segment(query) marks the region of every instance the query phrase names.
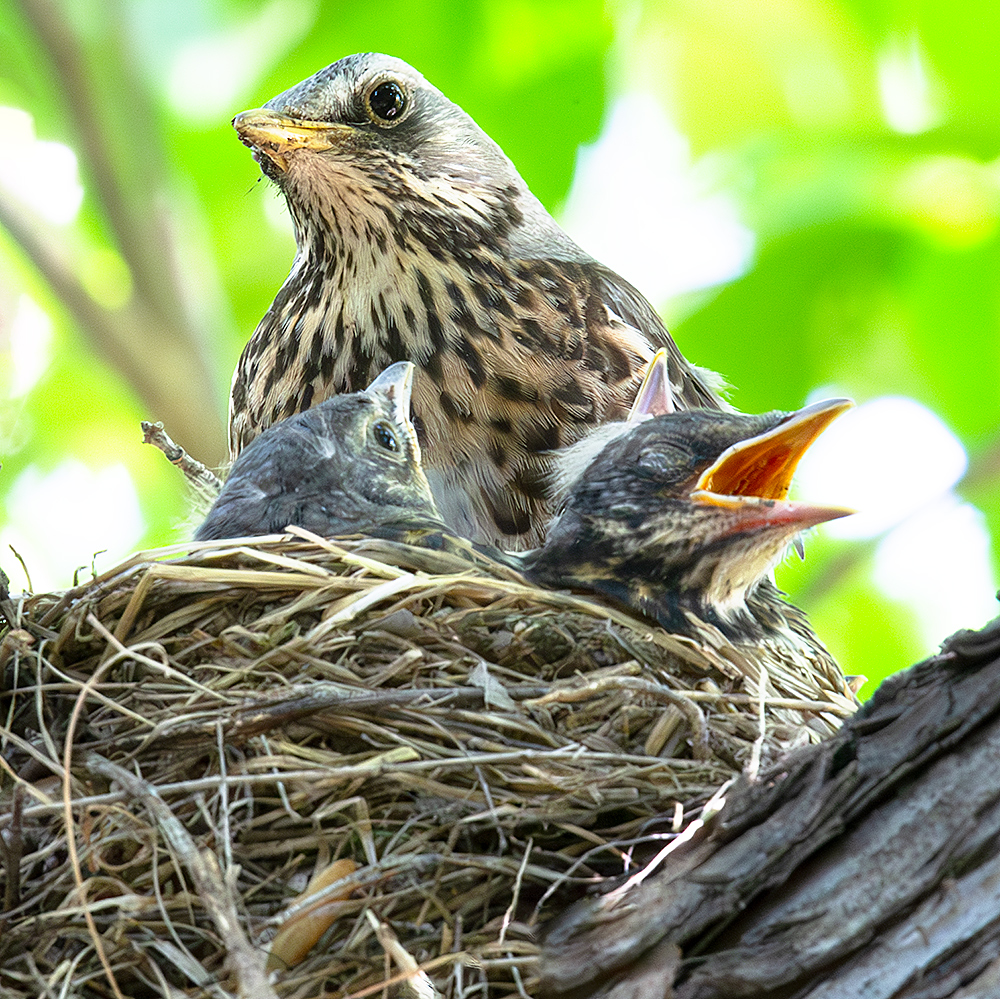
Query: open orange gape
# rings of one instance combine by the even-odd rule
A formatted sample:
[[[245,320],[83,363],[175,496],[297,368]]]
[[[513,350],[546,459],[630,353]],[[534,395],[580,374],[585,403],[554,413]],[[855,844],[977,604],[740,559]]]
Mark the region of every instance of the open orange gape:
[[[810,405],[792,414],[782,423],[761,435],[738,442],[725,450],[716,461],[699,476],[689,498],[694,503],[744,511],[748,519],[741,521],[743,525],[794,523],[804,527],[850,515],[855,511],[847,508],[788,501],[787,497],[794,472],[803,455],[830,423],[854,404],[849,399],[829,399]]]

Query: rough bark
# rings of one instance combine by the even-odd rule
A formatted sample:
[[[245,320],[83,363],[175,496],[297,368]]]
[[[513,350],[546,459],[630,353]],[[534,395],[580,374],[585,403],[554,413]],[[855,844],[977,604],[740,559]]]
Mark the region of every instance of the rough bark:
[[[886,681],[869,703],[828,742],[792,753],[754,783],[742,778],[706,829],[668,857],[657,873],[633,888],[624,886],[568,913],[548,935],[541,970],[548,992],[597,997],[676,997],[680,999],[731,999],[766,996],[817,999],[909,999],[1000,994],[1000,619],[980,632],[961,632],[944,644],[942,653]]]

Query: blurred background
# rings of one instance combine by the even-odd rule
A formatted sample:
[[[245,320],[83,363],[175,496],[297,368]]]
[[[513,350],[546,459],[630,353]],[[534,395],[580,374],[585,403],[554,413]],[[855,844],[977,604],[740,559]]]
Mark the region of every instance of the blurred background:
[[[193,455],[214,466],[224,461],[227,387],[238,355],[289,269],[295,245],[285,207],[234,135],[229,120],[351,51],[378,50],[401,56],[469,112],[506,151],[537,195],[586,249],[638,285],[660,309],[685,355],[727,377],[732,402],[743,411],[796,408],[823,395],[850,395],[860,404],[821,438],[800,469],[798,495],[864,511],[811,535],[803,564],[794,557],[777,574],[849,672],[876,679],[933,651],[950,632],[994,617],[1000,505],[1000,9],[976,0],[961,5],[853,0],[706,0],[644,4],[520,0],[374,5],[296,0],[9,0],[0,9],[0,555],[14,590],[61,588],[111,566],[131,551],[184,539],[189,507],[180,473],[141,439],[140,419],[159,420]]]

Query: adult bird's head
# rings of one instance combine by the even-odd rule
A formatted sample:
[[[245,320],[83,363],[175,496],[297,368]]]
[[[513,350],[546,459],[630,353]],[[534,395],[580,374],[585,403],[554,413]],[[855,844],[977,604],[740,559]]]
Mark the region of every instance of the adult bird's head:
[[[405,252],[410,241],[472,252],[484,241],[541,239],[547,256],[560,244],[573,260],[582,255],[532,195],[508,158],[468,115],[402,60],[373,52],[345,57],[257,108],[237,115],[233,123],[242,141],[252,149],[262,169],[286,194],[300,237],[332,229],[350,243],[347,218],[366,221]],[[361,269],[375,262],[358,260]]]
[[[402,361],[385,370],[364,391],[332,397],[316,407],[273,425],[241,452],[211,510],[195,536],[196,541],[277,533],[294,524],[324,536],[355,533],[374,534],[389,526],[427,523],[435,526],[439,516],[421,465],[420,447],[408,415],[414,365]]]
[[[852,403],[837,398],[790,413],[778,411],[756,416],[703,410],[663,415],[637,423],[608,443],[572,486],[563,515],[554,523],[543,548],[535,556],[530,573],[541,582],[600,591],[654,617],[675,631],[688,630],[687,612],[739,638],[750,623],[747,601],[803,529],[852,513],[847,509],[793,502],[786,499],[796,463],[824,428]]]

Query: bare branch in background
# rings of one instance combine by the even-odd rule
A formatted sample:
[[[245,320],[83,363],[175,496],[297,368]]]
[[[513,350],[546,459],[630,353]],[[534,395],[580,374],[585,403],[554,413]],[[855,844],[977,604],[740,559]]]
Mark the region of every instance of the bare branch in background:
[[[103,308],[91,297],[77,277],[64,235],[0,189],[0,223],[18,244],[99,354],[121,373],[140,396],[152,415],[170,421],[182,441],[221,464],[224,454],[225,428],[216,402],[217,394],[197,356],[185,343],[176,327],[168,327],[164,320],[151,312],[135,297],[122,308],[114,311]]]
[[[159,214],[155,209],[155,195],[164,185],[163,169],[164,154],[140,80],[120,79],[113,114],[104,117],[128,121],[128,142],[115,142],[98,110],[108,104],[94,85],[83,47],[58,4],[50,0],[19,0],[20,7],[44,49],[49,53],[51,68],[79,145],[81,165],[110,226],[116,244],[131,271],[137,294],[160,316],[180,325],[184,322],[180,301],[163,258],[171,234],[158,223]],[[112,54],[118,51],[117,46],[106,46],[105,70],[121,71]],[[139,162],[138,167],[122,162],[126,158]]]
[[[188,245],[194,237],[170,215],[171,179],[155,105],[142,78],[128,62],[128,45],[121,24],[100,45],[102,80],[98,81],[91,66],[96,56],[76,34],[61,5],[51,0],[18,0],[21,11],[49,58],[49,64],[67,120],[73,125],[88,188],[97,203],[114,243],[132,275],[133,294],[124,308],[112,311],[95,302],[81,284],[72,255],[65,250],[65,235],[46,225],[0,192],[0,220],[64,304],[96,351],[134,387],[148,408],[149,417],[167,422],[187,448],[205,456],[213,464],[225,458],[224,379],[214,363],[212,339],[228,339],[228,330],[203,329],[196,318],[214,311],[192,297],[199,292],[183,279],[181,261],[191,255]],[[199,275],[199,288],[220,282],[213,272]]]

